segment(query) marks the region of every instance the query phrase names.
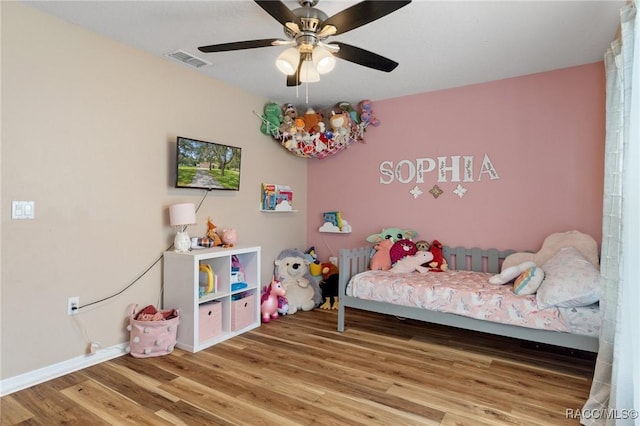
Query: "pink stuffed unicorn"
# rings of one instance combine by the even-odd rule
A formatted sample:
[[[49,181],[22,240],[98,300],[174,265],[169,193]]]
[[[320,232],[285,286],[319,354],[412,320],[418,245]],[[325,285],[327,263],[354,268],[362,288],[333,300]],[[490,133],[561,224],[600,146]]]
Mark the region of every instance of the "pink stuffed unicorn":
[[[261,297],[261,308],[262,322],[267,323],[272,319],[275,319],[279,317],[278,310],[278,302],[279,296],[283,298],[286,294],[286,291],[280,282],[273,277],[271,283],[265,289]]]

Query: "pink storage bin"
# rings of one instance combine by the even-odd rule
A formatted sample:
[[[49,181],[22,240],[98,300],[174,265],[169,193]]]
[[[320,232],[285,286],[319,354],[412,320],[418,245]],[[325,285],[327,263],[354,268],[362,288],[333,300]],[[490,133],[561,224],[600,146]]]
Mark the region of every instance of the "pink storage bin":
[[[255,293],[251,293],[240,299],[231,301],[231,330],[234,331],[240,330],[248,326],[256,320],[256,297]]]
[[[199,306],[199,342],[202,343],[207,340],[214,338],[222,333],[222,303],[218,301],[212,301],[214,302],[205,303]]]
[[[166,355],[172,352],[176,343],[177,330],[179,322],[179,315],[173,318],[167,320],[147,321],[135,320],[137,305],[133,305],[129,320],[129,324],[127,328],[130,332],[130,337],[129,352],[133,357],[142,358]],[[162,313],[167,313],[173,310],[159,311]]]

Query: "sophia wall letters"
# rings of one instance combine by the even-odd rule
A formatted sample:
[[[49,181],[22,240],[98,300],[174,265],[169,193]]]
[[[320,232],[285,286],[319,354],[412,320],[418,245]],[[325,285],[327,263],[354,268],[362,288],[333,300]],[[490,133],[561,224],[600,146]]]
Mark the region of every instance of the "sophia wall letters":
[[[380,176],[379,182],[382,184],[391,184],[396,180],[401,183],[413,183],[417,184],[425,182],[425,174],[433,172],[437,172],[437,182],[470,182],[481,181],[485,174],[490,180],[499,179],[499,176],[488,155],[485,152],[482,162],[476,176],[474,173],[474,156],[449,156],[437,157],[435,161],[433,158],[416,158],[415,161],[407,160],[400,160],[394,165],[393,161],[383,161],[379,166]]]

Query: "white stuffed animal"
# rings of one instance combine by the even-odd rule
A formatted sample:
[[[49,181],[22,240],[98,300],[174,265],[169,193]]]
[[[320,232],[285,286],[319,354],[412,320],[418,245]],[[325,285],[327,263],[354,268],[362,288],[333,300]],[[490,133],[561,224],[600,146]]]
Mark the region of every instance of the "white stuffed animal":
[[[410,272],[417,271],[421,273],[425,273],[429,271],[428,267],[420,266],[433,260],[433,253],[426,251],[418,251],[415,255],[411,256],[407,256],[403,258],[396,262],[390,270],[390,272],[401,273],[405,273]]]
[[[322,300],[321,290],[318,284],[309,273],[309,261],[300,250],[287,250],[282,251],[275,262],[275,276],[286,290],[286,297],[288,304],[288,309],[287,314],[294,314],[299,310],[308,311],[314,309]]]
[[[528,269],[537,265],[532,261],[527,261],[516,265],[508,267],[499,274],[494,275],[489,278],[489,284],[502,285],[508,283],[512,281],[516,278],[523,272]]]

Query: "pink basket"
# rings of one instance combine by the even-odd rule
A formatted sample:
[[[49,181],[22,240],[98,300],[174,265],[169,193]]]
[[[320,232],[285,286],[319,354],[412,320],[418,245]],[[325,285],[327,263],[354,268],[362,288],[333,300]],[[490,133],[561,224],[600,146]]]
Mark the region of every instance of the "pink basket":
[[[177,328],[179,323],[179,315],[173,318],[167,320],[147,321],[135,320],[136,314],[137,304],[133,304],[130,316],[130,322],[127,328],[130,332],[130,338],[129,351],[132,356],[138,358],[142,358],[166,355],[172,352],[176,343]],[[167,313],[172,311],[159,311],[162,313]]]

